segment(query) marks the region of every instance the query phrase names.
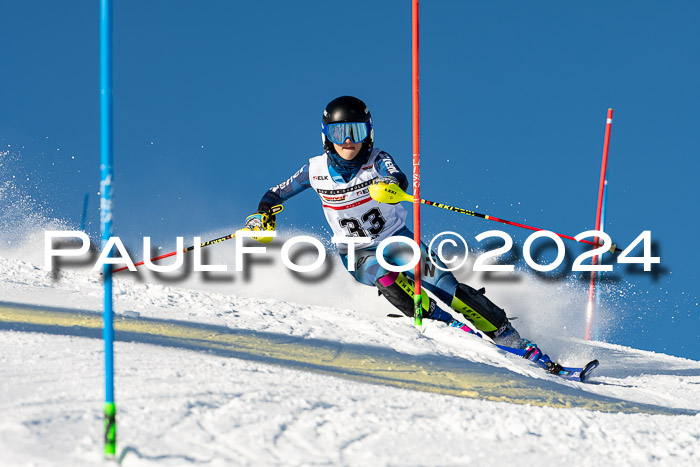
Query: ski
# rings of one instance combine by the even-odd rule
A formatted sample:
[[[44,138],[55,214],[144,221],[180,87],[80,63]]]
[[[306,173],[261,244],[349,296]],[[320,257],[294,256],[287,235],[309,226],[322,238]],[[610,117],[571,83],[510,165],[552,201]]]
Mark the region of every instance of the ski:
[[[565,367],[557,365],[554,369],[549,369],[545,364],[540,364],[540,366],[551,373],[569,380],[572,380],[580,382],[585,382],[593,371],[599,366],[599,360],[593,360],[581,368],[577,367]]]
[[[599,360],[593,360],[582,367],[565,367],[553,361],[546,355],[542,355],[538,360],[534,361],[538,366],[551,374],[556,375],[565,379],[580,382],[585,382],[593,371],[599,366]],[[504,351],[513,354],[530,361],[532,350],[514,348],[496,344],[490,341],[487,341]],[[481,333],[475,331],[465,324],[453,318],[448,324],[448,326],[458,328],[464,331],[482,338]],[[394,315],[399,317],[401,315]]]
[[[583,367],[564,367],[550,360],[540,359],[532,363],[537,363],[539,367],[550,373],[561,377],[565,379],[580,382],[585,382],[590,375],[599,365],[599,360],[594,360],[588,363]],[[497,345],[498,348],[507,352],[521,357],[527,359],[526,353],[526,349],[517,349],[501,345]]]

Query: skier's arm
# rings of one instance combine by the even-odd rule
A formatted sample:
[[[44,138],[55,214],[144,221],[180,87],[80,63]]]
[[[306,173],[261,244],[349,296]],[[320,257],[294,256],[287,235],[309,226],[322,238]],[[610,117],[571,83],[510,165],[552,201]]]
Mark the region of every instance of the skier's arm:
[[[309,172],[308,164],[306,164],[286,181],[269,189],[263,196],[259,203],[257,212],[247,217],[245,223],[245,229],[256,231],[274,231],[276,228],[276,222],[275,215],[272,211],[271,207],[281,204],[290,198],[310,187],[308,171]],[[252,237],[257,240],[266,243],[270,241],[272,237]]]
[[[269,212],[271,207],[283,203],[292,197],[300,193],[310,187],[309,176],[309,167],[307,163],[300,169],[284,182],[269,189],[263,196],[258,207],[258,212]]]
[[[396,182],[402,190],[406,190],[408,188],[409,182],[407,177],[400,169],[391,156],[388,153],[381,151],[374,164],[376,169],[382,177],[393,177],[396,181]]]

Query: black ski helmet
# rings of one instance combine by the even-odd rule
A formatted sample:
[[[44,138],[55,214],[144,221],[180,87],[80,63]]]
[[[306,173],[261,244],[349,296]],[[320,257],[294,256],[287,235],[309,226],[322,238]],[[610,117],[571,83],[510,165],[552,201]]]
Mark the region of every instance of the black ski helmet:
[[[328,124],[337,123],[363,122],[368,125],[368,135],[363,142],[362,153],[368,153],[373,148],[373,127],[371,114],[366,104],[361,100],[355,97],[349,96],[341,96],[329,102],[324,110],[322,118],[322,140],[324,149],[328,154],[336,153],[333,145],[326,136],[325,132]]]

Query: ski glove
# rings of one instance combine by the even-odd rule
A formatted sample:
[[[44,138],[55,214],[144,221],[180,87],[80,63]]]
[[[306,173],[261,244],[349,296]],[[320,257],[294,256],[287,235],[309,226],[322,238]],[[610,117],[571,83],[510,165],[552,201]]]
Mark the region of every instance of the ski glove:
[[[250,215],[246,218],[245,227],[241,230],[256,231],[274,231],[276,228],[276,224],[275,215],[265,211],[259,211],[254,214]],[[269,236],[252,237],[252,238],[262,243],[269,243],[273,237]]]
[[[269,213],[264,211],[259,211],[254,214],[247,216],[245,223],[245,229],[253,231],[274,231],[276,228],[276,224],[275,215]]]

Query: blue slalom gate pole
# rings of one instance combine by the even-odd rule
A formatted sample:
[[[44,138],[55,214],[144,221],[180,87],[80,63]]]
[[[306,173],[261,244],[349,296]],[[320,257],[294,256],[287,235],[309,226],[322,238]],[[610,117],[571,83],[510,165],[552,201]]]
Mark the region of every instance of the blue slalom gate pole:
[[[82,213],[80,226],[80,230],[84,232],[86,227],[87,211],[89,200],[89,195],[87,192],[84,197],[83,209]]]
[[[100,185],[101,200],[100,204],[101,244],[103,251],[112,234],[113,133],[112,102],[112,0],[101,0],[100,7],[100,171],[101,180]],[[105,347],[105,396],[104,453],[106,457],[114,457],[116,450],[116,410],[114,398],[113,363],[113,341],[114,337],[113,322],[112,293],[112,264],[104,264],[103,269],[104,290],[103,331],[103,336]]]

